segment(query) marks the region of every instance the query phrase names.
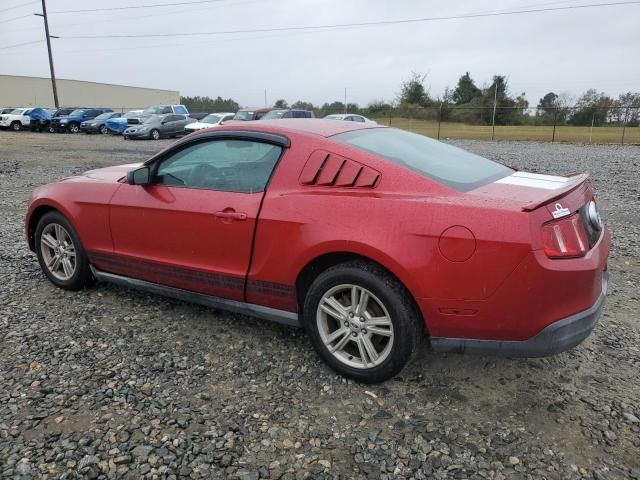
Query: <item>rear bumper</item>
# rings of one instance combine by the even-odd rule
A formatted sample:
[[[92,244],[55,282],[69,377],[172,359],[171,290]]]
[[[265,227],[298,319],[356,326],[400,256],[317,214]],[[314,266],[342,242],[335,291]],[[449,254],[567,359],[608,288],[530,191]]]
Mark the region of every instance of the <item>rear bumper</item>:
[[[608,286],[608,272],[602,272],[602,291],[595,303],[588,309],[552,323],[530,339],[520,341],[498,340],[484,340],[438,337],[431,337],[431,344],[434,350],[441,352],[472,353],[487,353],[510,357],[539,357],[557,354],[572,348],[584,341],[592,332],[603,310]]]

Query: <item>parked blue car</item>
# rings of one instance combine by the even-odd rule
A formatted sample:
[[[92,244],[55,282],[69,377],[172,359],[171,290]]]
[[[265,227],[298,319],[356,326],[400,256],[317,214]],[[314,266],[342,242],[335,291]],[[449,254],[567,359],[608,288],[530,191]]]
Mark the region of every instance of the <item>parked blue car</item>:
[[[55,132],[64,132],[77,133],[80,129],[80,124],[85,121],[91,120],[104,113],[113,111],[112,109],[104,108],[83,108],[81,109],[76,109],[68,115],[60,117],[55,117],[51,120],[50,127],[50,131]]]
[[[115,134],[122,134],[128,127],[128,119],[139,116],[142,112],[142,110],[133,110],[124,114],[118,118],[112,118],[107,120],[105,124],[110,133]]]

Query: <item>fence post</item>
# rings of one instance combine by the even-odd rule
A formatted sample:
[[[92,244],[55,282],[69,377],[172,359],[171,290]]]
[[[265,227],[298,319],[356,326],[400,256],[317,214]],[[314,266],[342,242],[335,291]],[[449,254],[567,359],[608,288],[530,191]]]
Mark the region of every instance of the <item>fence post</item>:
[[[441,126],[442,112],[442,102],[440,102],[439,112],[438,117],[438,121],[437,138],[439,141],[440,137]]]
[[[391,126],[392,118],[392,112],[393,111],[389,110],[389,115],[388,126]]]
[[[621,145],[624,145],[624,141],[626,126],[629,109],[627,107],[625,110],[625,114],[623,118],[623,127],[621,139]]]
[[[557,120],[557,107],[554,107],[554,119],[552,137],[552,143],[556,142],[555,141],[555,139]]]
[[[592,136],[595,119],[595,111],[592,115],[592,119],[590,131],[589,144],[593,143],[592,142]]]

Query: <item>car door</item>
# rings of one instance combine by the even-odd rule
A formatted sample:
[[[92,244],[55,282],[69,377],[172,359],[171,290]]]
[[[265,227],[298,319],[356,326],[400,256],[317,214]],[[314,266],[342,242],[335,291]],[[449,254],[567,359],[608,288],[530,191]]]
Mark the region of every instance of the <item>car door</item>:
[[[163,119],[161,120],[160,125],[160,129],[162,134],[166,136],[170,136],[174,134],[174,128],[175,130],[174,121],[174,115],[165,115]]]
[[[103,255],[91,260],[97,268],[152,282],[224,298],[243,301],[245,280],[250,261],[254,231],[263,195],[269,178],[283,150],[284,146],[259,140],[217,138],[190,142],[178,150],[171,151],[150,165],[150,184],[145,186],[124,184],[118,189],[111,202],[110,221],[114,248],[113,255]]]

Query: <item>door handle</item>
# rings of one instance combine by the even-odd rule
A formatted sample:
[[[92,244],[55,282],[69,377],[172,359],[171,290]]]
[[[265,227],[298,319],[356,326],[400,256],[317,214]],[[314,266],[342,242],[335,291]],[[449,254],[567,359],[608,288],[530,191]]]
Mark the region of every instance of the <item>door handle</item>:
[[[247,214],[243,212],[237,212],[231,209],[225,209],[227,210],[215,212],[215,216],[223,219],[238,220],[243,221],[247,219]]]

